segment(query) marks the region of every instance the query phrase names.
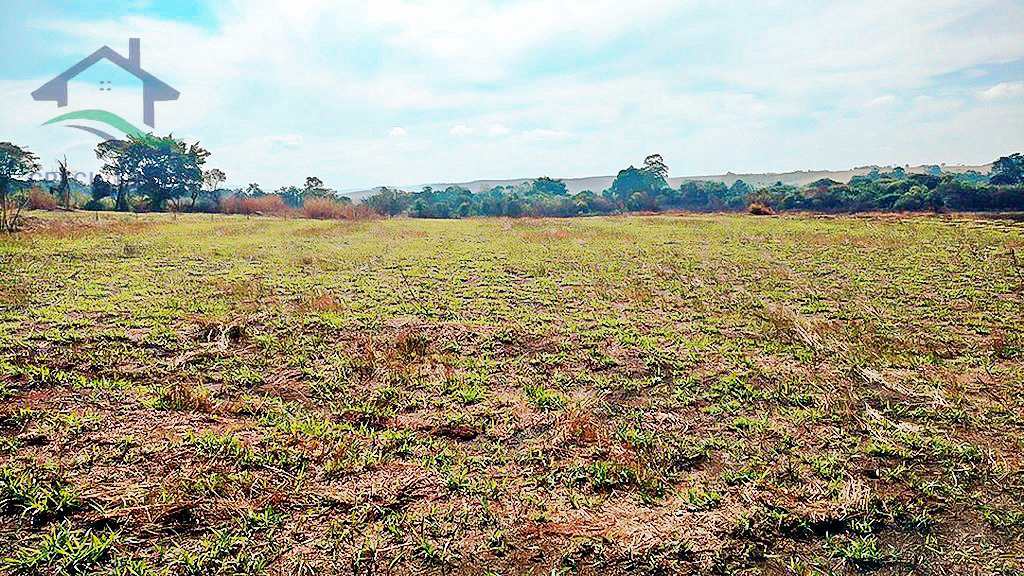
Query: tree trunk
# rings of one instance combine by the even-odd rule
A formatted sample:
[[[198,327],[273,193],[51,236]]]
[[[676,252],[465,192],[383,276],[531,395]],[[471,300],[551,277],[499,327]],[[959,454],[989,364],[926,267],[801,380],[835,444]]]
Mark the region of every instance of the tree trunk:
[[[0,180],[0,232],[6,232],[8,227],[7,224],[7,195],[8,183],[6,179]]]
[[[116,211],[127,211],[128,206],[127,205],[125,185],[119,182],[117,190],[117,196],[115,206]]]

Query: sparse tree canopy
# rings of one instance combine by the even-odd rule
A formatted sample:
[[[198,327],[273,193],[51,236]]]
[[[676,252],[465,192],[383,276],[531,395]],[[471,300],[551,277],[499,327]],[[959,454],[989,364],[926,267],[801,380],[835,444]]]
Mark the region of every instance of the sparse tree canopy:
[[[665,163],[663,157],[659,154],[653,154],[646,157],[644,161],[644,171],[657,176],[667,181],[669,174],[669,168]]]
[[[203,171],[202,176],[203,185],[206,189],[207,194],[214,195],[218,189],[226,180],[226,175],[222,170],[214,168],[209,170]],[[194,209],[198,198],[202,190],[201,188],[193,188],[191,196],[191,208]]]
[[[59,182],[58,189],[59,197],[63,202],[65,209],[70,209],[70,170],[66,156],[62,161],[58,160],[58,172],[60,180]]]
[[[250,183],[243,192],[243,195],[247,197],[260,197],[264,195],[264,193],[260,186],[256,183]]]
[[[311,190],[321,189],[324,187],[324,183],[320,178],[311,176],[306,178],[305,183],[305,190]]]
[[[17,229],[21,211],[24,206],[24,199],[14,200],[12,189],[15,181],[27,178],[41,169],[39,159],[34,153],[8,142],[1,142],[0,147],[0,231],[12,232]]]

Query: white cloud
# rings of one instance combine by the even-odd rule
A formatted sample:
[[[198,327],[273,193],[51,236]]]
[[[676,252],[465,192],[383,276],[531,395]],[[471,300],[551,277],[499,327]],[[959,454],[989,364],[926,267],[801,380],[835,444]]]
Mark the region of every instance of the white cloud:
[[[303,137],[298,134],[286,134],[282,135],[271,136],[267,137],[267,141],[270,145],[293,149],[301,147],[303,143]]]
[[[391,128],[388,133],[389,137],[398,138],[407,136],[409,134],[405,128],[396,126]]]
[[[454,136],[461,137],[470,135],[474,133],[473,129],[463,124],[457,124],[450,129],[449,133]]]
[[[509,134],[510,130],[505,125],[498,123],[489,126],[488,130],[488,134],[494,137],[503,136]]]
[[[1006,82],[1000,83],[980,92],[979,97],[985,100],[991,100],[1017,98],[1024,96],[1024,81],[1019,81],[1015,82]]]
[[[571,134],[563,130],[545,129],[533,129],[522,133],[524,139],[531,140],[546,141],[570,139]]]
[[[872,99],[866,103],[866,107],[870,108],[874,108],[883,107],[890,105],[896,102],[896,97],[892,95],[883,95]]]

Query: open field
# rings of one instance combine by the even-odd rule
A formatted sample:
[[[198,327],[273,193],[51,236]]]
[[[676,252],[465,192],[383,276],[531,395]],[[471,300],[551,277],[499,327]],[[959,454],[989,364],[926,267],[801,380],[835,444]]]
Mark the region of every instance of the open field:
[[[813,574],[1024,574],[1024,225],[1000,221],[929,217],[673,216],[576,219],[328,222],[211,216],[37,216],[31,231],[0,242],[0,573],[203,574]]]

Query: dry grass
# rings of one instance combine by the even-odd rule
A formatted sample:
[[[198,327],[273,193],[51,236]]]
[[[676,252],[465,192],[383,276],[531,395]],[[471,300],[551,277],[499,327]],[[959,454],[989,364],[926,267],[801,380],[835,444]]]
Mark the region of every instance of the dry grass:
[[[258,197],[246,197],[232,196],[223,200],[220,205],[221,212],[225,214],[248,215],[263,215],[286,216],[296,211],[287,206],[281,197],[276,195],[267,195]]]

